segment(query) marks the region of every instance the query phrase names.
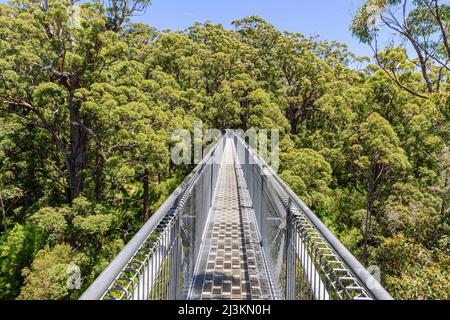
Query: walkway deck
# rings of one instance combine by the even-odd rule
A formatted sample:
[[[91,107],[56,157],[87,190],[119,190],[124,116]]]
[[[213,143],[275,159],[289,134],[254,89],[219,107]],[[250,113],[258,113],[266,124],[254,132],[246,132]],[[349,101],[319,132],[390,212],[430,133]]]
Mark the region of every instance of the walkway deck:
[[[196,269],[193,285],[190,294],[190,299],[196,300],[223,299],[244,300],[257,299],[273,299],[270,290],[268,274],[265,265],[256,226],[254,213],[241,168],[235,158],[235,150],[231,139],[227,139],[225,146],[220,175],[202,247]]]

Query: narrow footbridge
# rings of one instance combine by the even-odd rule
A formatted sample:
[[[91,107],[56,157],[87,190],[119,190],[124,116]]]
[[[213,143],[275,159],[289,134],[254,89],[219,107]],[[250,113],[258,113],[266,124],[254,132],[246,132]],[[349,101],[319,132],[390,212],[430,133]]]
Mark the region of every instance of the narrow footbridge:
[[[328,300],[356,299],[363,300],[392,298],[372,276],[277,175],[270,168],[234,131],[229,130],[215,145],[200,163],[85,292],[81,298],[86,300],[101,299],[105,300],[248,299]]]

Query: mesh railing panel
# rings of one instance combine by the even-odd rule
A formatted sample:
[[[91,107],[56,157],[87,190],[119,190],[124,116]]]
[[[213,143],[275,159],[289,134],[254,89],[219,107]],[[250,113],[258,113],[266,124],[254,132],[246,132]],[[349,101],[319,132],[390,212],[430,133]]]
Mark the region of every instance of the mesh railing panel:
[[[131,300],[163,300],[186,299],[193,277],[195,265],[198,257],[206,222],[209,212],[215,187],[217,182],[224,145],[225,138],[222,138],[191,174],[169,198],[147,224],[140,231],[119,255],[97,279],[80,299]]]
[[[267,262],[278,299],[300,300],[313,299],[317,300],[344,299],[391,299],[391,297],[360,263],[345,248],[329,231],[292,191],[281,180],[240,136],[234,133],[234,141],[239,161],[243,167],[245,179],[251,196]]]

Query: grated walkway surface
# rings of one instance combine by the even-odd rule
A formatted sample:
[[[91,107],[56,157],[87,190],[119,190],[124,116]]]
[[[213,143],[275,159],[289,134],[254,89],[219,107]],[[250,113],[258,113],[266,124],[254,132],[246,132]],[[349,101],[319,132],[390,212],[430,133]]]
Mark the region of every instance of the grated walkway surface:
[[[209,219],[203,244],[198,261],[189,299],[197,300],[222,299],[244,300],[257,299],[271,299],[269,283],[256,228],[254,214],[241,169],[236,163],[234,146],[231,139],[227,139],[225,147],[221,170],[213,204]]]

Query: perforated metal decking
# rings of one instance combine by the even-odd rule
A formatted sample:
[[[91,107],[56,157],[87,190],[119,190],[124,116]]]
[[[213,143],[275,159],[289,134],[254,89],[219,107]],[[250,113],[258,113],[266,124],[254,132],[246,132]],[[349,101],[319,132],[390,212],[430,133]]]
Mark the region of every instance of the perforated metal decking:
[[[268,276],[258,234],[251,202],[241,168],[236,159],[235,149],[231,139],[226,140],[221,170],[214,199],[199,259],[197,263],[194,280],[189,299],[272,299]]]
[[[202,160],[129,242],[126,246],[83,294],[81,299],[134,300],[183,299],[287,299],[291,300],[314,299],[320,300],[371,299],[388,300],[393,299],[370,273],[325,226],[242,137],[232,130],[227,130],[226,135],[220,138]]]

